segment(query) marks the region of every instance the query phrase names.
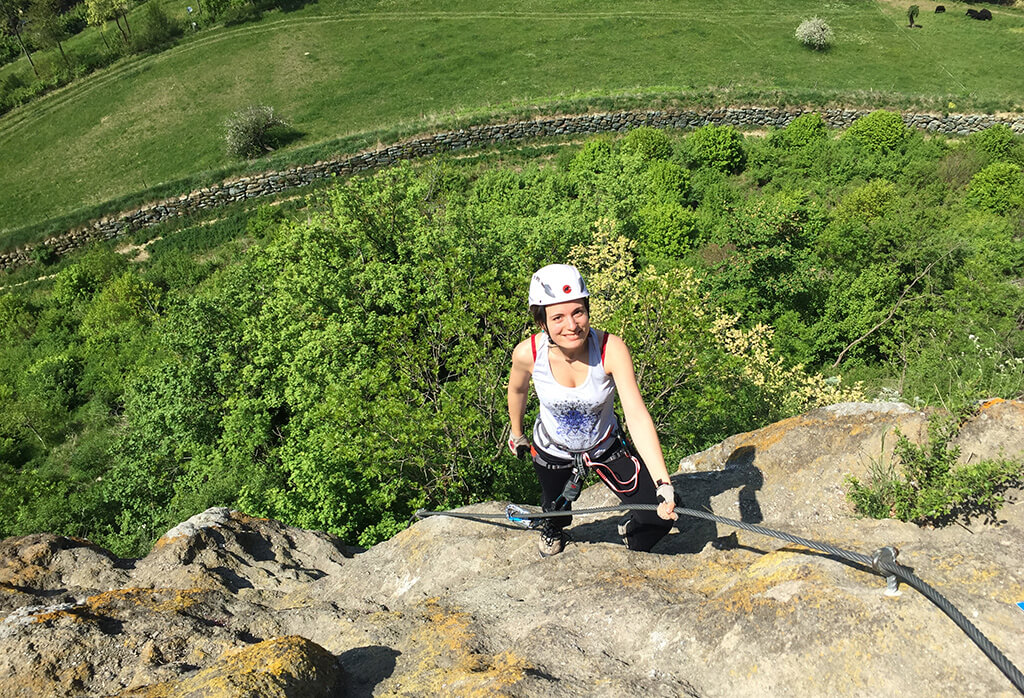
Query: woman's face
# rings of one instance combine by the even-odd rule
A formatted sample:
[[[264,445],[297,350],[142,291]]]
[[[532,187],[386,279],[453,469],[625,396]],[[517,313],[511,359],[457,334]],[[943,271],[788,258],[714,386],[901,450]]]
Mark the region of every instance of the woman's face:
[[[583,300],[573,300],[546,306],[546,330],[549,337],[560,347],[567,350],[576,349],[585,343],[590,329],[588,312]]]

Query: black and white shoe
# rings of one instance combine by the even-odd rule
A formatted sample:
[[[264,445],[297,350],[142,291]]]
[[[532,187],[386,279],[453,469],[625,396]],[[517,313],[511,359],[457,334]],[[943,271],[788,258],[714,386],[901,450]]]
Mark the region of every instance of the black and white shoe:
[[[565,545],[569,538],[567,534],[562,529],[554,529],[550,527],[545,527],[541,529],[541,535],[538,545],[541,556],[546,557],[552,556],[561,553],[564,549]]]

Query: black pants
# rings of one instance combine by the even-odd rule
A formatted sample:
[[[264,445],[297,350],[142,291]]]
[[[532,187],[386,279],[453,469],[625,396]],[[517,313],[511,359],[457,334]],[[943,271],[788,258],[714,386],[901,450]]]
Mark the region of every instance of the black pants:
[[[625,447],[614,449],[610,455],[599,459],[605,474],[616,487],[604,482],[618,497],[623,504],[657,504],[656,487],[645,465],[637,458],[640,464],[640,471],[636,475],[636,464],[631,457],[632,453]],[[672,529],[673,522],[659,517],[655,511],[640,510],[627,512],[620,522],[620,532],[625,530],[624,542],[629,549],[647,552]],[[534,459],[534,465],[542,490],[542,507],[545,512],[557,510],[555,504],[572,475],[571,462],[542,454]],[[571,524],[572,516],[547,518],[552,529],[559,530]],[[615,489],[630,489],[617,483],[632,481],[635,473],[636,488],[629,492],[620,492]],[[561,509],[571,512],[571,504],[566,503]]]

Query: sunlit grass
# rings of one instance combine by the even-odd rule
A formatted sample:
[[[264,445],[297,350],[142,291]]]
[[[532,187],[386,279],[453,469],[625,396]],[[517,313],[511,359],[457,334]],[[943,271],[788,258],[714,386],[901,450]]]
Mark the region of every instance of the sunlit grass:
[[[930,15],[935,3],[921,4],[923,30],[906,30],[905,7],[862,0],[761,2],[738,0],[713,8],[696,0],[652,3],[641,0],[500,3],[471,0],[340,3],[325,0],[290,13],[270,13],[259,23],[199,32],[165,53],[125,61],[0,118],[0,242],[52,218],[55,230],[100,211],[111,201],[125,203],[184,190],[242,169],[266,167],[231,161],[223,148],[223,123],[233,111],[251,104],[270,104],[302,135],[273,157],[273,162],[308,161],[407,134],[475,119],[553,111],[679,103],[855,104],[940,109],[952,102],[960,109],[1008,109],[1020,105],[1024,79],[1018,69],[1024,12],[999,8],[995,22],[977,22],[964,17],[959,3],[947,3],[947,15]],[[836,46],[825,54],[804,49],[792,35],[800,19],[821,15],[836,31]]]

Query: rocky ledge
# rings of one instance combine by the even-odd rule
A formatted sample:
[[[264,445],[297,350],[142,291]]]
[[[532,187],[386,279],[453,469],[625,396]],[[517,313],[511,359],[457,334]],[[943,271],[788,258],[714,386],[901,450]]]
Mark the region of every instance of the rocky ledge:
[[[426,519],[370,550],[348,548],[330,536],[223,509],[211,509],[170,530],[142,560],[121,560],[86,541],[41,534],[0,541],[0,696],[186,696],[796,696],[905,696],[1016,695],[1010,683],[945,615],[912,588],[887,597],[884,580],[863,568],[795,545],[688,519],[651,554],[630,552],[616,542],[616,518],[577,518],[567,552],[544,560],[537,555],[535,533],[506,525],[438,517]],[[898,522],[857,519],[844,499],[842,479],[848,472],[860,476],[895,443],[893,428],[920,437],[926,416],[901,404],[832,406],[733,438],[685,460],[674,480],[685,506],[769,526],[866,554],[889,544],[901,548],[900,560],[943,593],[1019,667],[1024,667],[1024,613],[1014,604],[1024,600],[1024,504],[1011,500],[997,520],[930,530]],[[960,434],[963,459],[1024,455],[1024,403],[998,401],[986,404]],[[613,502],[599,484],[584,491],[578,508]],[[503,502],[468,506],[469,512],[501,512]]]

